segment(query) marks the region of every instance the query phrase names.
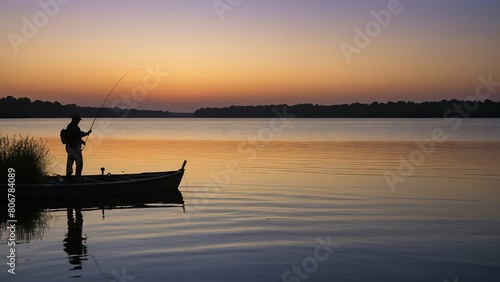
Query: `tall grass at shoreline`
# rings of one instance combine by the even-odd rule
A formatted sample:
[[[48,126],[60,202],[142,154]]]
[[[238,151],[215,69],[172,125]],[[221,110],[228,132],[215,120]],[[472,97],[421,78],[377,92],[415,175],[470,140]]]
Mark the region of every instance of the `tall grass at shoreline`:
[[[10,138],[7,136],[0,136],[0,175],[1,183],[7,183],[7,175],[8,168],[13,168],[15,171],[15,179],[16,183],[44,183],[46,175],[49,175],[49,168],[52,162],[49,154],[49,150],[46,146],[46,143],[41,140],[37,141],[32,137],[22,137],[22,136]]]

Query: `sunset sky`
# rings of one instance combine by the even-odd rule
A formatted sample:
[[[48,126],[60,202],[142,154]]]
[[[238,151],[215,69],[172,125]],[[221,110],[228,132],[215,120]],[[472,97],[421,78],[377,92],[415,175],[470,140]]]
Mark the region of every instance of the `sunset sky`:
[[[371,11],[387,10],[392,0],[371,1],[349,0],[221,0],[121,1],[73,0],[41,0],[48,7],[42,7],[38,1],[0,0],[0,50],[2,66],[0,70],[0,96],[29,97],[33,100],[37,99],[92,106],[100,106],[110,89],[122,75],[134,68],[158,68],[167,75],[155,84],[147,72],[136,71],[127,76],[111,96],[107,106],[124,95],[129,95],[135,87],[142,87],[144,78],[152,84],[143,99],[135,100],[136,108],[178,111],[193,111],[200,107],[238,105],[288,103],[308,103],[329,104],[378,101],[462,99],[474,93],[478,76],[491,74],[500,82],[500,1],[494,0],[427,0],[401,1],[396,13],[386,12],[392,16],[383,25],[376,23]],[[364,31],[367,24],[372,27],[370,41],[347,60],[340,46],[344,42],[355,47],[356,26]],[[500,93],[490,98],[500,101]]]

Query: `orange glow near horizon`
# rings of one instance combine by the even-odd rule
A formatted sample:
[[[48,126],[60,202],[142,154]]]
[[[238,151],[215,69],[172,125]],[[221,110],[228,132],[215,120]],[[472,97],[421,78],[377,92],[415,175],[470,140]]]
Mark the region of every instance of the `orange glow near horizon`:
[[[468,15],[479,19],[474,23],[458,16],[436,13],[438,8],[445,9],[438,3],[412,3],[413,7],[400,15],[394,15],[394,23],[383,29],[360,54],[354,54],[349,64],[339,46],[342,41],[354,45],[354,26],[362,27],[371,20],[370,10],[384,8],[373,3],[360,5],[332,2],[321,4],[295,3],[289,7],[271,4],[260,11],[260,4],[254,3],[239,7],[230,18],[220,21],[212,6],[200,1],[192,1],[166,3],[154,0],[150,6],[133,2],[126,2],[120,7],[111,4],[73,3],[67,5],[25,44],[20,44],[16,55],[7,36],[0,43],[1,60],[7,67],[0,69],[1,96],[11,96],[93,106],[100,105],[110,89],[122,75],[133,68],[160,67],[161,71],[170,73],[147,96],[137,107],[177,111],[192,111],[201,107],[236,104],[309,103],[329,104],[397,100],[436,100],[456,98],[461,99],[473,94],[479,75],[496,74],[500,70],[498,24],[490,24],[499,21],[491,12],[496,4],[457,4],[455,8],[477,13]],[[8,6],[2,2],[0,8],[2,20],[1,32],[22,34],[22,18],[31,15],[40,8],[35,4],[20,4]],[[134,86],[140,86],[146,74],[138,72],[126,77],[113,94],[114,99],[119,99],[121,93],[129,93]]]

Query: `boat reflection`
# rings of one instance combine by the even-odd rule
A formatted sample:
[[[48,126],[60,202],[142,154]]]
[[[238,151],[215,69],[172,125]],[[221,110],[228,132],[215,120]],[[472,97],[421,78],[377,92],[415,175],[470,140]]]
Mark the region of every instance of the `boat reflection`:
[[[181,192],[177,189],[167,191],[151,191],[141,194],[126,195],[103,197],[87,198],[73,198],[57,200],[47,200],[36,202],[29,201],[31,202],[18,203],[18,208],[22,209],[25,208],[52,211],[66,210],[68,208],[79,208],[83,211],[95,210],[99,209],[104,210],[137,208],[166,207],[170,206],[175,207],[184,206],[184,200]],[[24,206],[19,206],[21,203]]]
[[[88,260],[87,237],[83,235],[83,226],[84,213],[87,211],[102,210],[103,220],[105,219],[105,211],[116,209],[129,209],[170,208],[182,208],[185,213],[185,209],[183,197],[180,190],[176,189],[168,192],[152,192],[126,197],[125,196],[108,198],[84,199],[80,199],[64,201],[51,201],[23,203],[19,202],[16,206],[16,244],[25,243],[29,243],[32,241],[41,241],[49,227],[49,223],[54,212],[58,212],[65,211],[67,219],[67,232],[63,240],[63,250],[67,253],[67,258],[71,266],[71,270],[82,270],[83,262]],[[7,227],[10,219],[4,213],[0,218],[0,239],[5,242],[8,238]],[[80,277],[77,275],[71,277]]]

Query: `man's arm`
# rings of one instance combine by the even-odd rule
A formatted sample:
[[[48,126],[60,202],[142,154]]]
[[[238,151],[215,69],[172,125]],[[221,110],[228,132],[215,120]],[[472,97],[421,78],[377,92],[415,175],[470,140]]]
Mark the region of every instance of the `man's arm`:
[[[87,132],[82,131],[78,125],[78,131],[79,131],[81,136],[79,137],[83,137],[88,135],[93,131],[91,130],[90,130]]]

